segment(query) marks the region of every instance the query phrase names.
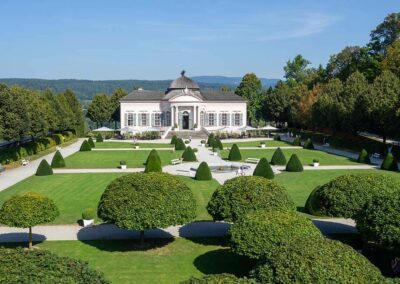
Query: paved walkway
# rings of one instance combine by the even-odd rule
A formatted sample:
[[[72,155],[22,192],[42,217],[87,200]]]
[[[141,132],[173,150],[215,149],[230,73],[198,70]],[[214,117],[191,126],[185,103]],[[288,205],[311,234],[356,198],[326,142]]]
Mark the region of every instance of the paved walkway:
[[[165,151],[165,150],[169,151],[174,150],[174,147],[170,147],[172,148],[141,148],[137,149],[131,148],[93,148],[92,151],[149,151],[154,149],[158,151]]]

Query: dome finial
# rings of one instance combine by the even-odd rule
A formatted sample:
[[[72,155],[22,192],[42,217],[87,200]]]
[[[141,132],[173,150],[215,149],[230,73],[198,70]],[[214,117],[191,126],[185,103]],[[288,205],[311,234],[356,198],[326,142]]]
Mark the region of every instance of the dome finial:
[[[182,78],[184,76],[186,71],[184,70],[182,70],[180,74],[181,74]]]

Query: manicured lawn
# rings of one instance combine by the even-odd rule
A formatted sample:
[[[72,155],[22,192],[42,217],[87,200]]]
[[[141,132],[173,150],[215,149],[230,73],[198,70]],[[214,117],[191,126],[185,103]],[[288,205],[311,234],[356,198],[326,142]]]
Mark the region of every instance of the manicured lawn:
[[[270,140],[254,141],[239,142],[231,143],[224,143],[224,140],[222,140],[223,146],[226,147],[230,147],[234,144],[237,144],[238,147],[260,147],[260,143],[265,141],[266,147],[277,147],[292,146],[290,143],[283,141]]]
[[[145,167],[143,163],[145,162],[151,150],[141,150],[133,151],[135,150],[119,151],[110,151],[98,151],[78,152],[66,158],[65,160],[67,168],[115,168],[119,167],[120,161],[126,161],[128,168],[143,168]],[[180,158],[182,155],[182,151],[175,151],[163,150],[158,152],[163,166],[170,164],[171,159]]]
[[[87,261],[91,267],[104,273],[105,277],[112,283],[178,283],[193,276],[200,276],[204,274],[229,273],[244,276],[255,264],[232,253],[222,241],[217,239],[191,239],[178,238],[174,240],[146,240],[156,247],[145,251],[134,250],[133,241],[90,241],[85,242],[75,241],[57,241],[45,242],[37,246],[41,248],[50,250],[59,255]]]
[[[60,211],[60,216],[52,223],[57,224],[67,224],[76,223],[81,217],[82,211],[86,208],[92,208],[96,209],[101,196],[108,184],[114,179],[125,174],[115,173],[109,173],[95,174],[84,173],[80,174],[57,174],[49,176],[32,176],[5,190],[0,192],[0,204],[12,196],[18,193],[34,191],[39,192],[54,200]],[[207,214],[206,206],[212,194],[219,184],[215,180],[207,181],[196,181],[189,177],[177,176],[187,184],[194,194],[197,201],[197,220],[211,220],[211,217]]]
[[[133,144],[134,144],[132,141],[128,142],[107,142],[109,141],[105,142],[95,143],[96,148],[101,149],[120,148],[133,148]],[[162,143],[142,143],[138,142],[141,149],[142,148],[151,148],[149,149],[158,148],[169,148],[173,149],[174,147],[173,145]]]
[[[311,165],[314,158],[315,159],[319,159],[321,165],[350,165],[359,164],[349,158],[335,155],[331,154],[321,151],[316,150],[298,149],[282,149],[282,150],[288,162],[292,154],[297,154],[300,160],[303,165]],[[245,158],[260,158],[265,157],[270,161],[275,150],[273,149],[241,149],[240,151],[244,162]],[[221,152],[223,158],[227,158],[229,153],[228,149]]]

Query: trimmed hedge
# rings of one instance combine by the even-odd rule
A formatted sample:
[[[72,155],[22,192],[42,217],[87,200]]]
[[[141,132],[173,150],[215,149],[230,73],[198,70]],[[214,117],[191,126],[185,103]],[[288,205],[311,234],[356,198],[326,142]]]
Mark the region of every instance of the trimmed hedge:
[[[381,165],[381,169],[384,170],[393,171],[397,171],[399,170],[397,162],[393,155],[394,154],[388,153],[383,161]]]
[[[238,144],[233,144],[231,148],[228,156],[228,160],[231,161],[238,161],[242,160],[242,157],[238,146],[236,145]]]
[[[315,188],[308,198],[305,206],[306,212],[313,215],[322,216],[354,218],[367,202],[374,200],[374,196],[381,192],[400,193],[400,182],[390,176],[381,174],[350,174],[346,175],[342,175],[323,185]]]
[[[293,153],[289,160],[286,166],[286,171],[289,172],[301,172],[303,171],[303,167],[297,155]]]
[[[220,150],[223,150],[223,145],[219,137],[216,137],[213,145],[213,148],[216,148]]]
[[[369,164],[371,163],[370,158],[368,152],[364,149],[363,148],[359,154],[357,161],[359,163]]]
[[[37,169],[36,174],[38,176],[42,176],[53,175],[53,171],[49,164],[48,163],[44,158],[39,165]]]
[[[274,165],[286,165],[287,162],[284,154],[282,150],[278,147],[275,151],[271,159],[271,164]]]
[[[260,283],[279,283],[283,284],[302,283],[367,283],[378,284],[386,282],[379,269],[369,262],[369,260],[349,246],[337,241],[320,238],[302,238],[300,239],[295,239],[290,243],[278,246],[269,253],[268,257],[263,258],[256,267],[250,274],[253,277]]]
[[[253,210],[265,209],[270,210],[292,211],[296,209],[293,202],[289,197],[285,188],[270,180],[261,177],[253,176],[241,176],[226,181],[223,185],[219,186],[213,194],[207,206],[208,213],[212,216],[214,220],[223,220],[231,222],[235,222],[239,218]]]
[[[292,143],[293,146],[301,146],[301,142],[299,137],[295,137]]]
[[[96,218],[96,211],[92,208],[86,208],[82,213],[82,219],[85,220],[91,220]]]
[[[186,146],[183,140],[184,139],[179,138],[176,140],[175,149],[176,150],[185,150],[186,148]]]
[[[205,162],[201,162],[199,166],[196,171],[195,178],[195,180],[210,180],[212,179],[212,175],[209,167],[207,163]]]
[[[162,168],[160,159],[156,151],[154,150],[152,150],[149,155],[147,159],[145,168],[144,173],[158,172],[162,172]]]
[[[323,238],[322,234],[312,221],[296,212],[285,212],[261,210],[257,210],[248,214],[241,218],[230,227],[229,235],[230,235],[231,248],[235,253],[257,259],[264,255],[267,255],[271,252],[278,246],[289,242],[296,238],[307,238],[314,239]]]
[[[263,177],[269,179],[274,179],[274,173],[266,158],[261,158],[256,167],[253,173],[253,176],[258,176]]]
[[[176,135],[173,135],[170,142],[171,145],[175,145],[177,141],[177,139],[178,139]]]
[[[51,168],[62,168],[66,166],[64,159],[61,153],[57,150],[54,155],[51,162]]]
[[[212,133],[210,134],[209,135],[207,140],[207,144],[209,148],[210,147],[214,148],[215,139],[215,135]]]
[[[312,141],[309,137],[304,143],[303,148],[306,149],[314,149],[314,146]]]
[[[243,278],[238,278],[231,274],[223,273],[221,274],[213,274],[207,275],[200,277],[191,277],[190,279],[183,281],[180,282],[180,284],[256,284],[255,280],[251,279]]]
[[[281,141],[281,136],[279,134],[275,134],[273,138],[275,141]]]
[[[158,154],[157,150],[153,149],[152,149],[149,154],[146,160],[145,164],[146,166],[148,162],[152,159],[156,160],[160,165],[161,167],[161,159]]]
[[[96,142],[103,142],[103,138],[100,132],[99,132],[96,137]]]
[[[60,145],[64,143],[64,136],[63,138],[62,134],[53,134],[52,137],[54,141],[57,144],[55,145]]]
[[[93,137],[89,137],[88,142],[91,148],[95,148],[95,144],[92,138]]]
[[[194,152],[190,146],[188,146],[183,153],[182,156],[183,161],[188,161],[190,162],[197,161],[197,160],[196,156]]]

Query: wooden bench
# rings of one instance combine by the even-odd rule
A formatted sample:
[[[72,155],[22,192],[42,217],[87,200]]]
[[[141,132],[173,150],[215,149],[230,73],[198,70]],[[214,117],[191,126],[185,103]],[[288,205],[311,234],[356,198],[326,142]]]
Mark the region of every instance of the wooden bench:
[[[181,164],[183,160],[182,158],[178,158],[180,159],[175,159],[171,160],[171,163],[172,165]]]
[[[257,158],[247,158],[245,162],[248,163],[254,163],[259,164],[257,163],[261,160]]]
[[[28,164],[30,163],[29,159],[22,159],[21,161],[21,165],[24,166],[30,165]]]

